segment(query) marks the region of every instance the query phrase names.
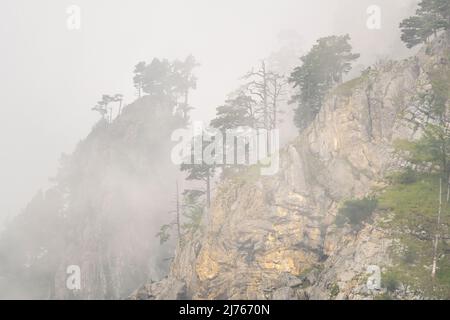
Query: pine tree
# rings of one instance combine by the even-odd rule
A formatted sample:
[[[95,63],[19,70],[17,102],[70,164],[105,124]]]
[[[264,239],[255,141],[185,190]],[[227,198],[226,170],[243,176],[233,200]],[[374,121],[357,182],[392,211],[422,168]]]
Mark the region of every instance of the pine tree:
[[[196,89],[197,79],[192,71],[199,65],[193,56],[189,55],[184,61],[176,60],[172,62],[166,59],[161,60],[156,58],[149,64],[145,62],[139,62],[135,67],[133,80],[135,88],[137,89],[139,97],[144,94],[169,102],[183,118],[186,124],[188,122],[189,112],[192,108],[189,104],[189,95],[191,90]]]
[[[102,95],[102,100],[99,101],[91,110],[99,112],[102,117],[102,119],[106,120],[111,123],[111,117],[112,109],[108,107],[111,102],[114,102],[114,97],[113,97],[109,95]],[[107,117],[108,113],[110,115]]]
[[[185,221],[182,225],[182,229],[186,232],[191,233],[195,232],[200,226],[204,211],[205,205],[204,197],[206,193],[200,190],[192,189],[188,189],[183,192],[182,213]]]
[[[166,59],[160,60],[156,58],[148,65],[147,65],[143,73],[142,84],[143,84],[142,89],[143,92],[151,96],[161,98],[165,97],[173,100],[172,94],[171,75],[171,69],[170,62]]]
[[[211,126],[220,130],[225,133],[227,129],[233,129],[247,126],[255,129],[257,125],[256,110],[256,102],[248,95],[243,92],[239,92],[237,97],[226,100],[224,105],[217,107],[216,112],[216,117],[210,122]]]
[[[187,161],[180,166],[180,170],[187,173],[186,180],[195,180],[204,182],[205,184],[206,202],[207,208],[210,208],[211,202],[211,180],[214,175],[216,168],[216,164],[211,164],[207,163],[203,157],[203,153],[207,145],[202,136],[197,136],[192,139],[191,150],[193,151],[191,152],[192,156],[191,159],[186,159]],[[196,145],[202,147],[197,151]],[[195,154],[200,151],[202,155]]]
[[[120,115],[122,110],[123,96],[122,94],[115,94],[113,97],[113,101],[115,102],[119,102],[119,104],[118,113],[116,114]]]
[[[450,2],[447,0],[422,0],[418,5],[419,7],[416,12],[416,15],[408,18],[404,20],[399,24],[402,32],[401,38],[408,48],[411,48],[422,43],[427,42],[432,35],[436,36],[439,31],[444,30],[448,30],[450,27]]]
[[[173,78],[172,80],[176,97],[178,101],[178,109],[181,113],[183,117],[186,122],[188,121],[188,117],[189,111],[193,109],[189,104],[189,96],[190,90],[194,89],[195,91],[197,84],[197,77],[194,75],[193,70],[200,65],[191,54],[183,61],[175,60],[172,64],[172,70]]]
[[[319,112],[326,94],[335,84],[341,83],[343,79],[343,75],[348,73],[351,69],[352,62],[361,55],[352,53],[352,46],[349,44],[350,38],[348,34],[343,36],[332,36],[319,39],[310,52],[301,58],[302,65],[294,69],[288,81],[300,90],[298,94],[292,97],[291,102],[297,103],[298,105],[295,111],[295,117],[294,122],[301,131],[308,126]]]
[[[179,190],[179,186],[177,181],[176,183],[175,206],[175,210],[169,211],[170,214],[174,214],[175,216],[170,222],[161,226],[159,231],[156,235],[160,240],[160,245],[166,242],[170,239],[172,228],[176,226],[177,237],[178,241],[181,241],[182,234],[181,233],[181,205],[179,195],[180,197]]]
[[[144,84],[144,74],[147,64],[146,66],[146,62],[142,61],[135,66],[134,73],[133,82],[136,89],[137,89],[139,99],[141,96]]]

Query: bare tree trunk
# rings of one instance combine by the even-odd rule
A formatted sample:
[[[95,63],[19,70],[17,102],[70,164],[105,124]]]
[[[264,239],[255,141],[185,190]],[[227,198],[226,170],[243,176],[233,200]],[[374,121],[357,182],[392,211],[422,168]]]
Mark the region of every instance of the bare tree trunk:
[[[263,87],[263,108],[264,126],[267,131],[266,134],[266,144],[267,152],[269,152],[270,145],[269,136],[269,132],[270,128],[269,123],[269,116],[268,95],[268,82],[265,61],[263,61],[262,64]]]
[[[209,209],[211,205],[211,198],[210,177],[208,174],[206,181],[206,188],[207,204],[207,208]]]
[[[176,183],[176,221],[177,227],[178,239],[180,242],[181,236],[180,217],[180,206],[179,195],[179,191],[178,180]]]
[[[434,286],[437,266],[438,249],[438,245],[440,236],[441,212],[442,212],[442,177],[440,177],[439,182],[439,206],[438,210],[437,223],[435,236],[433,250],[433,261],[431,275],[433,284]]]
[[[273,109],[273,129],[276,129],[277,125],[277,105],[275,101],[274,100]]]
[[[276,75],[274,75],[273,84],[273,91],[274,89],[273,96],[273,106],[272,104],[273,112],[273,119],[272,128],[275,129],[276,129],[277,125],[277,111],[278,113],[277,107],[278,91],[277,93],[278,87],[278,81]]]
[[[269,125],[268,121],[269,117],[268,113],[269,111],[268,104],[268,100],[267,75],[266,68],[264,60],[262,63],[263,83],[263,96],[264,120],[264,124],[266,129],[269,130]]]
[[[185,92],[184,100],[184,104],[183,117],[185,121],[189,120],[187,119],[188,115],[188,103],[189,93],[187,89]]]
[[[119,103],[119,108],[118,115],[120,116],[122,109],[122,100],[120,100]]]

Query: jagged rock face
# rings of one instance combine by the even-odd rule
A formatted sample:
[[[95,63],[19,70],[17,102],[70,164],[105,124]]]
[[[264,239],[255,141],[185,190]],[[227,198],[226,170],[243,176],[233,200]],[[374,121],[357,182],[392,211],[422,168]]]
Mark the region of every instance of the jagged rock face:
[[[183,125],[182,118],[172,114],[171,105],[152,97],[146,96],[125,108],[123,113],[111,123],[100,121],[87,138],[81,142],[73,154],[65,158],[59,171],[55,186],[43,196],[33,202],[0,239],[0,280],[4,277],[8,280],[0,283],[0,291],[5,298],[66,299],[119,299],[127,296],[138,286],[150,278],[157,278],[167,272],[162,250],[158,240],[155,236],[161,225],[171,218],[168,213],[173,200],[178,169],[170,160],[171,144],[170,137],[173,130]],[[80,267],[81,289],[73,291],[66,286],[67,268],[72,265]],[[6,288],[18,288],[20,279],[25,279],[21,292],[12,294]]]
[[[118,299],[128,295],[136,285],[150,278],[158,276],[157,264],[161,262],[159,241],[155,236],[160,225],[167,219],[174,192],[178,169],[170,160],[171,143],[170,138],[172,131],[182,125],[182,119],[172,115],[172,106],[154,98],[146,96],[126,108],[123,113],[114,123],[95,129],[72,156],[71,163],[76,164],[77,168],[71,170],[68,207],[65,213],[67,217],[67,246],[56,273],[55,290],[55,298],[108,299]],[[68,265],[78,265],[81,270],[81,290],[74,293],[66,288],[65,283],[67,276],[66,269]]]
[[[334,222],[339,202],[352,197],[362,197],[375,187],[383,185],[383,177],[390,170],[403,164],[393,156],[392,142],[399,138],[414,139],[422,134],[410,126],[404,116],[407,111],[415,111],[419,94],[431,89],[428,72],[448,62],[449,34],[444,34],[415,57],[399,62],[384,62],[366,71],[361,77],[340,86],[330,93],[315,121],[291,144],[281,152],[281,167],[277,176],[261,177],[250,174],[224,180],[219,186],[209,214],[204,220],[202,231],[185,240],[179,247],[168,277],[161,282],[146,284],[130,298],[145,299],[170,299],[177,298],[212,299],[364,299],[373,297],[365,286],[366,270],[369,265],[376,265],[382,268],[390,264],[389,249],[394,240],[387,230],[376,229],[375,224],[367,224],[358,232],[345,228],[337,228]]]

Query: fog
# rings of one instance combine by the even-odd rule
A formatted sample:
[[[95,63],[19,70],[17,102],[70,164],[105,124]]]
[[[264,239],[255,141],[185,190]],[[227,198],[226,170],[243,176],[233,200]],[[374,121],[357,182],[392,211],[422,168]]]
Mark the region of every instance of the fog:
[[[362,54],[347,78],[359,76],[362,71],[380,59],[400,59],[414,54],[400,42],[399,22],[414,11],[417,0],[315,0],[230,0],[226,1],[188,0],[73,1],[57,0],[4,0],[0,6],[0,84],[0,231],[22,212],[27,216],[13,226],[0,245],[0,266],[7,270],[20,266],[28,274],[29,260],[36,264],[33,282],[20,278],[22,270],[8,277],[0,275],[0,280],[6,279],[0,298],[11,290],[13,297],[67,297],[65,292],[35,293],[30,287],[38,291],[54,282],[56,290],[64,287],[65,265],[78,264],[90,270],[91,289],[83,298],[107,297],[119,297],[130,293],[130,288],[151,278],[160,278],[167,269],[167,261],[173,257],[174,240],[162,248],[154,237],[163,223],[170,222],[167,213],[174,208],[175,182],[178,178],[181,191],[190,184],[182,181],[178,168],[167,157],[171,148],[168,138],[171,132],[184,123],[185,119],[172,112],[164,98],[147,95],[139,100],[133,82],[133,69],[139,61],[151,62],[153,58],[174,60],[193,55],[200,65],[193,71],[198,79],[196,90],[190,91],[191,121],[209,122],[230,94],[242,85],[244,75],[265,61],[286,77],[300,64],[300,57],[308,51],[321,36],[350,34],[353,51]],[[90,110],[104,94],[123,94],[123,114],[112,121],[100,120],[99,114]],[[298,134],[293,122],[292,105],[287,104],[289,92],[282,104],[283,121],[280,127],[284,143]],[[80,29],[68,29],[68,8],[73,5],[81,9]],[[370,29],[367,24],[373,4],[380,9],[380,29]],[[61,168],[61,155],[74,153],[68,166]],[[98,267],[111,279],[93,279]],[[103,291],[96,283],[118,284]],[[7,255],[18,242],[21,246],[15,254]],[[134,265],[148,270],[129,271]],[[22,287],[15,284],[17,279],[26,283]],[[57,230],[59,222],[69,228]],[[133,279],[123,279],[122,271]],[[49,252],[47,260],[37,261]]]
[[[89,110],[103,93],[123,93],[127,102],[132,102],[136,97],[132,82],[132,68],[140,60],[148,61],[155,57],[174,59],[193,54],[201,64],[196,73],[199,79],[198,88],[193,94],[191,101],[195,108],[191,118],[198,120],[209,120],[215,113],[215,109],[238,84],[238,79],[248,70],[292,39],[280,38],[280,32],[300,35],[297,42],[303,51],[307,50],[317,38],[332,34],[350,33],[356,52],[363,53],[359,63],[367,64],[384,55],[401,56],[409,54],[398,40],[398,22],[412,11],[415,0],[344,1],[322,0],[313,1],[289,0],[248,0],[210,1],[204,0],[176,1],[158,0],[144,1],[125,1],[5,0],[1,2],[0,19],[0,38],[2,48],[0,52],[1,82],[0,98],[2,102],[0,109],[0,222],[19,213],[37,190],[48,186],[48,178],[55,175],[60,152],[71,152],[78,141],[86,136],[99,116]],[[381,6],[382,30],[370,30],[366,27],[367,7],[372,4]],[[74,4],[81,8],[81,30],[70,30],[66,27],[67,7]]]

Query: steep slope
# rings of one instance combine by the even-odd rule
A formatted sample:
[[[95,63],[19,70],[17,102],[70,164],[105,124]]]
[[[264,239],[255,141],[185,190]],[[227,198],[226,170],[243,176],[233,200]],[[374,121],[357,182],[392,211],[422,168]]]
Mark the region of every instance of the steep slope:
[[[368,266],[377,264],[384,272],[392,263],[390,252],[396,239],[389,228],[379,227],[385,216],[380,213],[374,215],[373,220],[356,231],[348,226],[338,228],[335,222],[339,206],[346,199],[360,198],[384,186],[385,175],[405,164],[394,155],[392,143],[398,139],[414,139],[422,134],[405,120],[406,111],[413,111],[419,106],[420,96],[434,88],[429,73],[449,65],[450,36],[447,32],[427,46],[416,56],[400,62],[385,61],[368,70],[359,78],[343,84],[330,93],[314,122],[291,144],[281,152],[281,168],[276,176],[260,177],[251,167],[247,174],[225,179],[219,186],[207,219],[204,219],[201,230],[185,239],[178,247],[169,275],[163,281],[146,284],[132,295],[131,299],[166,299],[183,298],[206,299],[370,299],[381,293],[368,290],[366,283]],[[422,298],[420,290],[410,291],[397,292],[398,297]]]
[[[48,298],[105,299],[120,298],[128,295],[140,284],[150,278],[157,278],[165,271],[165,264],[159,242],[155,237],[160,224],[166,223],[173,198],[178,169],[170,160],[171,143],[170,136],[173,130],[183,125],[183,120],[172,113],[173,105],[163,100],[146,96],[125,108],[123,113],[111,123],[100,121],[85,140],[80,143],[72,155],[63,157],[60,170],[55,180],[55,186],[48,191],[39,193],[23,213],[14,220],[0,237],[0,293],[2,298]],[[72,265],[79,266],[81,273],[81,290],[69,290],[66,285],[67,268]]]

